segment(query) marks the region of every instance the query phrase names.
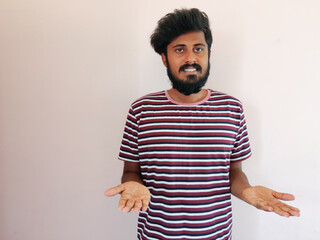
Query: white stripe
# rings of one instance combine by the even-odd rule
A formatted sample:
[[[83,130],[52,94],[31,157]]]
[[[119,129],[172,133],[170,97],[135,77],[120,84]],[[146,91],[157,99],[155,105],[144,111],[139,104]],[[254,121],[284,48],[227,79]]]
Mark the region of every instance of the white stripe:
[[[186,105],[172,105],[172,103],[167,100],[161,100],[145,98],[146,99],[139,100],[135,102],[133,108],[137,109],[151,107],[156,107],[171,108],[180,109],[178,108],[185,109],[186,107]],[[238,101],[228,98],[229,99],[213,100],[211,99],[210,103],[216,103],[225,102],[226,100],[230,102],[228,103],[234,103],[239,104],[239,101]],[[241,109],[241,107],[237,105],[231,104],[227,104],[221,105],[221,104],[218,106],[223,106],[224,108],[228,107],[229,108]],[[210,108],[214,109],[218,107],[217,106],[213,104],[209,105],[201,106],[197,106],[200,108],[206,108],[206,109]],[[146,103],[149,101],[156,103],[162,103],[166,102],[169,104],[161,104],[161,105]],[[141,106],[136,106],[139,105]]]
[[[180,181],[170,182],[166,181],[152,180],[144,180],[144,182],[151,183],[161,184],[172,185],[180,185],[184,186],[197,185],[205,185],[219,183],[226,182],[224,183],[229,183],[229,181],[215,181],[197,182]],[[227,187],[223,188],[219,188],[219,190],[224,189],[230,189]]]
[[[142,132],[140,132],[140,135],[143,135],[151,133],[158,133],[167,132],[174,133],[172,132],[179,133],[230,133],[235,134],[235,131],[229,130],[215,130],[211,129],[205,130],[190,130],[184,129],[180,130],[176,129],[158,129],[156,130],[149,130]]]
[[[128,126],[125,126],[125,130],[129,130],[131,132],[138,133],[138,131],[137,130],[132,128]],[[136,137],[135,136],[135,138],[136,138]]]
[[[183,223],[190,224],[190,223],[197,224],[201,224],[215,221],[221,219],[222,219],[232,214],[227,212],[223,215],[215,217],[215,218],[203,220],[196,220],[198,219],[190,220],[170,220],[164,219],[160,217],[154,217],[149,215],[149,217],[147,218],[157,220],[165,223],[165,224],[169,223],[176,224],[185,224]]]
[[[224,158],[214,159],[199,159],[195,158],[189,159],[176,159],[172,158],[168,159],[150,158],[146,159],[141,159],[140,162],[143,163],[149,163],[149,161],[167,162],[169,161],[172,162],[183,162],[196,164],[199,163],[209,163],[207,162],[214,164],[216,162],[224,162],[228,161]]]
[[[245,145],[249,144],[249,140],[247,136],[240,139],[240,141],[238,141],[235,142],[235,146],[236,145],[241,141],[244,141],[242,143],[235,148],[234,147],[233,151],[237,151],[237,149],[239,149],[243,147],[243,145]]]
[[[125,155],[129,155],[134,157],[137,158],[139,157],[139,154],[134,154],[130,152],[127,152],[120,150],[120,153],[123,153]]]
[[[144,98],[135,102],[135,105],[139,105],[141,103],[145,102],[145,101],[157,103],[161,103],[165,102],[169,103],[169,100],[167,99],[156,99],[148,98]],[[162,97],[162,95],[158,95],[160,96],[153,96],[156,97]],[[153,97],[151,96],[146,96],[149,97]]]
[[[199,231],[205,231],[213,229],[223,225],[228,225],[231,221],[231,215],[227,222],[226,221],[219,224],[214,224],[216,225],[205,228],[179,228],[167,228],[162,226],[158,224],[150,223],[147,219],[143,217],[139,217],[139,219],[145,219],[148,224],[149,225],[155,227],[160,228],[166,231],[176,232],[177,231],[190,231],[194,232]],[[163,234],[162,233],[151,230],[145,227],[146,228],[148,232],[158,234],[156,235],[160,235],[166,239],[179,239],[183,238],[192,239],[203,239],[214,236],[214,235],[218,235],[220,232],[225,231],[225,228],[221,229],[220,231],[209,234],[205,236],[191,236],[186,234],[171,236]],[[145,224],[141,221],[140,220],[140,224],[144,225]]]
[[[221,117],[215,116],[213,115],[212,117],[208,117],[198,116],[200,117],[192,116],[163,116],[145,117],[142,119],[147,120],[153,120],[170,119],[179,119],[179,121],[184,120],[193,120],[197,119],[206,120],[212,120],[214,118],[216,120],[230,120],[236,123],[239,121],[237,120],[236,120],[232,117],[226,117],[228,116]],[[233,115],[235,115],[234,113]]]
[[[127,158],[121,157],[119,155],[118,159],[123,161],[134,162],[138,163],[140,161],[136,160],[135,160]]]
[[[178,127],[185,126],[190,126],[194,127],[195,126],[199,127],[206,126],[220,126],[218,127],[230,126],[234,128],[238,127],[237,126],[236,124],[228,123],[196,123],[198,122],[192,123],[187,123],[181,122],[177,123],[171,122],[159,122],[157,123],[150,123],[144,124],[140,126],[140,129],[143,129],[152,126],[164,126],[162,125],[171,126],[180,126]]]
[[[189,166],[163,166],[151,165],[143,166],[142,164],[141,169],[146,169],[148,170],[155,169],[159,170],[160,169],[180,170],[191,170],[189,169],[196,170],[213,170],[215,169],[228,170],[228,166],[205,166],[201,167],[197,166],[196,167],[191,165]]]
[[[207,216],[211,214],[218,213],[230,208],[231,211],[231,208],[229,204],[227,207],[216,209],[213,210],[200,213],[179,211],[179,213],[170,213],[162,210],[158,210],[150,209],[149,210],[150,213],[154,213],[154,215],[158,215],[159,213],[169,217],[180,216],[185,216],[198,217]],[[152,204],[154,205],[161,206],[165,206],[168,208],[169,205],[161,204]],[[178,208],[180,207],[187,208],[183,205],[179,206],[175,206],[172,208]],[[214,205],[219,205],[223,203],[221,202],[217,203]],[[227,202],[231,202],[229,201],[224,201]]]
[[[229,192],[225,194],[220,194],[204,197],[194,197],[193,199],[184,197],[176,197],[172,196],[168,197],[157,195],[153,195],[152,198],[155,199],[164,199],[169,201],[172,200],[176,200],[174,201],[180,200],[184,200],[182,201],[189,200],[197,200],[195,201],[204,200],[214,200],[217,198],[230,196]],[[181,207],[190,208],[199,208],[200,206],[203,207],[214,206],[211,204],[199,204],[194,206],[190,205],[171,205],[173,204],[168,205],[163,203],[162,206],[165,206],[169,208],[176,208],[177,206]],[[160,188],[148,187],[148,189],[151,189],[160,191],[164,191],[168,193],[177,192],[186,192],[186,190],[179,190],[177,189],[171,190]],[[193,193],[199,191],[200,193],[200,190],[191,190],[189,191]],[[225,202],[229,201],[231,204],[231,198],[230,200],[226,200],[223,202]],[[229,188],[225,188],[223,189],[229,190]],[[208,189],[212,191],[214,189]],[[154,204],[157,205],[162,205],[160,204]]]
[[[143,222],[140,222],[148,232],[160,235],[166,239],[179,239],[183,238],[192,239],[201,239],[208,238],[212,237],[217,234],[217,235],[226,230],[225,228],[211,234],[207,235],[198,236],[182,235],[175,236],[171,237],[155,231],[148,229]],[[149,240],[160,240],[157,238],[153,238],[148,236],[144,234],[144,230],[139,227],[138,228],[143,232],[143,236]],[[230,229],[229,232],[218,238],[215,238],[215,240],[220,240],[224,238],[225,238],[226,235],[230,234]],[[227,223],[226,221],[226,225],[229,224],[230,220]],[[229,230],[231,227],[231,225],[229,225]]]
[[[137,149],[138,144],[137,143],[132,141],[127,138],[123,138],[123,144],[121,145],[128,146],[128,145],[135,146]],[[124,144],[125,143],[127,144]]]
[[[167,177],[168,179],[169,180],[173,178],[182,177],[186,177],[191,180],[191,179],[199,177],[208,178],[206,177],[224,176],[228,176],[228,174],[219,174],[215,173],[209,174],[203,173],[205,174],[189,174],[191,173],[183,174],[171,174],[147,173],[142,173],[142,176],[147,177],[153,176],[158,177]],[[215,180],[215,183],[220,183],[227,182],[229,181],[221,180]],[[170,170],[171,170],[171,168],[167,168]]]
[[[132,125],[135,125],[133,126],[138,127],[137,123],[134,122],[128,118],[127,121],[128,122]],[[134,117],[133,116],[133,118],[134,118]]]
[[[182,144],[176,143],[168,144],[150,143],[151,144],[147,144],[140,146],[139,145],[139,149],[142,149],[152,147],[171,147],[192,148],[190,147],[195,148],[211,147],[218,148],[226,148],[226,150],[229,150],[232,146],[229,144],[220,144],[222,143],[216,144],[215,143],[209,144]]]
[[[232,158],[231,161],[238,161],[248,158],[251,154],[251,152],[250,152],[245,155],[241,156],[237,158]]]
[[[172,237],[168,236],[158,232],[148,229],[143,222],[140,222],[148,232],[155,234],[160,235],[166,239],[171,239],[169,238],[175,239],[179,239],[187,237],[187,239],[202,239],[212,237],[216,234],[218,234],[223,231],[225,230],[223,229],[217,232],[207,235],[203,236],[203,235],[199,237],[195,236],[180,235]],[[137,228],[140,229],[142,231],[143,237],[149,240],[159,240],[159,238],[155,238],[147,236],[144,232],[145,230],[139,227]],[[222,236],[218,238],[215,238],[215,240],[219,240],[223,239],[226,235],[228,235],[230,231],[229,232]]]
[[[186,137],[170,136],[170,139],[181,140],[188,140],[192,141],[201,140],[222,140],[233,142],[233,138],[222,137],[218,136],[206,137],[208,136],[204,137],[199,136],[197,137]],[[146,137],[142,139],[139,139],[139,142],[142,142],[152,140],[168,140],[168,137],[163,137],[153,136],[149,136],[151,137]]]
[[[126,131],[125,131],[123,136],[126,138],[130,137],[134,139],[137,139],[137,137]]]
[[[125,150],[130,149],[131,153],[133,152],[137,152],[137,149],[135,148],[130,147],[130,145],[127,145],[121,144],[121,147],[123,150],[127,149]],[[122,151],[123,153],[125,152],[123,151]],[[138,156],[137,154],[136,156]]]
[[[236,155],[240,154],[249,150],[249,146],[244,149],[239,151],[239,150],[234,154]]]
[[[149,108],[153,109],[157,111],[157,113],[170,113],[174,112],[185,113],[189,114],[190,113],[197,113],[210,114],[214,113],[212,111],[215,113],[228,113],[236,115],[241,116],[241,112],[236,112],[240,109],[238,106],[230,105],[225,105],[213,106],[215,105],[210,106],[206,106],[206,109],[211,109],[209,110],[186,110],[177,108],[175,105],[155,105],[145,104],[135,108],[135,110],[139,110],[142,108]],[[152,114],[155,112],[152,110],[145,110],[147,111],[142,111],[146,114]],[[157,109],[160,108],[162,109]]]
[[[223,154],[228,155],[228,153],[226,152],[220,152],[216,151],[210,152],[191,152],[193,151],[188,152],[170,151],[163,152],[157,151],[149,151],[147,152],[140,152],[140,156],[148,155],[151,154],[153,155],[166,154],[166,156],[169,156],[170,154],[185,155],[212,155]]]

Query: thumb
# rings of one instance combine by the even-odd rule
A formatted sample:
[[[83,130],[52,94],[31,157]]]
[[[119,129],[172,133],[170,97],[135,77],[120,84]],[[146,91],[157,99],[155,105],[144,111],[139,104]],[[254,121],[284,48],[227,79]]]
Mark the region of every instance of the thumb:
[[[104,195],[109,197],[114,196],[124,191],[124,184],[121,184],[117,186],[109,189],[104,192]]]

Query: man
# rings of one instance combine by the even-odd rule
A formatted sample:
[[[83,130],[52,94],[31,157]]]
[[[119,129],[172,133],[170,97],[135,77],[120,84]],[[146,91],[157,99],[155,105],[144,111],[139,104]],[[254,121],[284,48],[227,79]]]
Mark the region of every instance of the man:
[[[156,52],[160,54],[172,84],[172,89],[147,95],[134,102],[129,111],[119,157],[124,163],[122,184],[106,191],[106,196],[113,196],[120,193],[119,209],[125,212],[139,212],[138,227],[138,239],[231,239],[232,214],[231,209],[231,194],[262,210],[274,212],[282,216],[299,216],[299,209],[290,206],[278,200],[294,200],[294,195],[276,192],[261,186],[251,186],[241,168],[242,161],[250,157],[251,152],[242,105],[237,99],[219,92],[203,88],[209,75],[212,38],[207,15],[197,9],[182,9],[168,14],[158,22],[158,26],[151,37],[151,43]]]

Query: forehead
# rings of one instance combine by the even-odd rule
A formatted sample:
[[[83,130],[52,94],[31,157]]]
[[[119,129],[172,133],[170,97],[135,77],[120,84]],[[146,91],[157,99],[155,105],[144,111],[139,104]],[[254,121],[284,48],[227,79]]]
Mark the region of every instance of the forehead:
[[[207,44],[205,38],[204,32],[200,31],[193,31],[195,32],[191,32],[183,34],[173,40],[168,46],[169,47],[173,47],[177,45],[192,45],[203,44],[207,46]]]

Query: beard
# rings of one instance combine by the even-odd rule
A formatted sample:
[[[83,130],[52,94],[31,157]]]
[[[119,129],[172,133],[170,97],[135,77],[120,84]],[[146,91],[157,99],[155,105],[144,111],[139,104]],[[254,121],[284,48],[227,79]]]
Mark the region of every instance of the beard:
[[[208,62],[208,66],[205,75],[202,77],[198,77],[195,75],[189,75],[186,80],[183,80],[176,77],[172,74],[168,60],[167,61],[167,74],[172,84],[172,87],[177,90],[181,93],[187,96],[191,95],[192,94],[200,92],[202,88],[205,84],[206,83],[209,76],[210,70],[210,62]],[[196,64],[188,65],[187,64],[180,67],[179,72],[184,70],[186,68],[191,66],[201,73],[202,72],[202,68],[200,65]]]

